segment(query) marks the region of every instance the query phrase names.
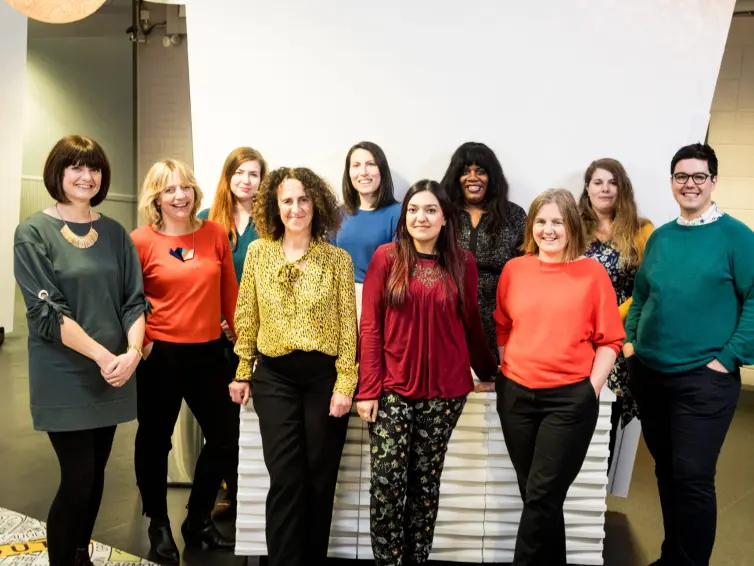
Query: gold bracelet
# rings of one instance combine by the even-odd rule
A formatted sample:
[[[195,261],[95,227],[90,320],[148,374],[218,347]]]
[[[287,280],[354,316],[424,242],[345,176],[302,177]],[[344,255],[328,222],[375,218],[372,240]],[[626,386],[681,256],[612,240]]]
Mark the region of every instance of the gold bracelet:
[[[134,350],[138,353],[140,358],[143,359],[144,357],[142,349],[138,346],[134,345],[129,345],[127,351]]]

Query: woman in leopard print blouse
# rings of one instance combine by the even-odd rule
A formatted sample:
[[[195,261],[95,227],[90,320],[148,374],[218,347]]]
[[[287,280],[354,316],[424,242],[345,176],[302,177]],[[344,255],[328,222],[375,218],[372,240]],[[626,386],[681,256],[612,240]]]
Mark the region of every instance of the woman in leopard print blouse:
[[[347,416],[357,381],[356,349],[357,329],[353,262],[347,252],[327,243],[339,226],[340,215],[336,199],[327,184],[308,168],[281,168],[271,173],[261,186],[253,210],[253,221],[261,238],[248,246],[234,322],[238,338],[234,352],[240,357],[235,381],[229,387],[234,403],[247,404],[250,394],[259,420],[264,460],[270,476],[266,510],[266,538],[270,566],[300,566],[323,563],[327,553],[335,486],[347,428]]]

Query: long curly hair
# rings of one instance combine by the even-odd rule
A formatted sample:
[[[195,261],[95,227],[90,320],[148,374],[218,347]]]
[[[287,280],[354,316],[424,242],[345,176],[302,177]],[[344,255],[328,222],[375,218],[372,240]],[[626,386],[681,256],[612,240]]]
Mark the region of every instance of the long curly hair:
[[[287,167],[281,167],[271,172],[261,184],[252,212],[253,221],[260,237],[276,240],[282,238],[285,228],[280,216],[280,210],[278,204],[278,190],[286,179],[295,179],[301,182],[306,193],[313,203],[312,238],[317,239],[327,240],[336,233],[340,226],[342,217],[335,195],[327,183],[310,169],[302,167],[291,168]]]
[[[604,158],[593,161],[587,168],[584,175],[584,187],[579,200],[579,209],[586,242],[590,243],[596,241],[596,232],[598,225],[598,218],[592,206],[588,191],[588,187],[596,170],[601,169],[608,171],[614,178],[618,187],[613,216],[613,221],[610,238],[612,244],[620,254],[619,265],[624,266],[638,266],[642,260],[644,245],[639,241],[640,229],[650,221],[639,217],[631,181],[623,165],[617,160],[609,158]]]
[[[410,187],[403,201],[401,214],[396,231],[396,256],[385,289],[385,301],[387,305],[397,307],[404,303],[410,274],[418,260],[416,248],[407,227],[407,212],[409,203],[415,194],[427,191],[433,194],[439,202],[446,223],[441,229],[436,245],[438,264],[442,272],[446,299],[450,294],[447,277],[454,283],[458,293],[458,302],[459,312],[467,312],[464,299],[465,275],[465,261],[464,250],[459,246],[457,238],[458,231],[457,218],[453,204],[444,188],[436,181],[424,179],[419,181]]]
[[[230,236],[232,246],[235,248],[238,238],[238,233],[233,216],[236,199],[230,187],[231,180],[235,173],[242,164],[251,161],[257,161],[260,166],[260,184],[264,181],[267,171],[267,163],[258,151],[250,147],[240,147],[233,150],[226,158],[216,192],[214,200],[209,213],[209,220],[220,224]]]
[[[464,168],[475,164],[485,169],[489,178],[487,189],[482,203],[486,211],[490,216],[490,233],[494,239],[507,223],[509,214],[509,186],[501,165],[493,150],[483,143],[475,142],[466,142],[459,147],[452,156],[447,170],[441,182],[457,209],[462,210],[465,206],[465,200],[463,190],[460,181]]]

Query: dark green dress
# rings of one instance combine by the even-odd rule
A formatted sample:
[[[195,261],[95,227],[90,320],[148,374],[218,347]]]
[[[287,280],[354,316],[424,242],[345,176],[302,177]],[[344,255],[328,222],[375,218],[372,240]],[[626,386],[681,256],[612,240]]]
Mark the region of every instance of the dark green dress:
[[[114,220],[104,216],[93,222],[99,236],[98,241],[89,249],[79,249],[65,240],[60,232],[64,222],[39,211],[17,227],[14,242],[14,274],[26,304],[29,333],[28,345],[31,410],[35,430],[51,432],[85,430],[115,425],[136,419],[136,381],[133,377],[121,388],[112,387],[104,380],[96,363],[61,343],[61,323],[64,315],[76,321],[89,336],[116,355],[124,353],[128,347],[127,332],[133,324],[147,309],[138,254],[130,237],[122,226]],[[86,235],[90,224],[67,223],[76,235]],[[40,298],[41,291],[47,291],[47,298]]]

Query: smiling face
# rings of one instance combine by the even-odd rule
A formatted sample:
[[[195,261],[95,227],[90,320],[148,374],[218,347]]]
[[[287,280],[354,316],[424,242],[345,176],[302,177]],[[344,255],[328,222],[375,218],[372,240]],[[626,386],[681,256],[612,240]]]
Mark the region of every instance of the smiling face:
[[[416,249],[429,249],[433,248],[446,221],[437,197],[428,190],[416,193],[410,200],[406,209],[406,225],[409,235],[413,238]]]
[[[192,219],[192,211],[194,204],[195,196],[193,188],[186,185],[180,175],[177,171],[172,171],[168,177],[167,185],[161,192],[158,197],[158,203],[164,218],[171,220],[178,223],[183,223]]]
[[[297,179],[288,178],[284,180],[277,191],[278,205],[280,216],[286,231],[295,234],[300,234],[306,232],[311,233],[314,206],[312,200],[306,193],[303,184]]]
[[[539,259],[550,262],[557,262],[562,261],[565,249],[568,243],[568,236],[563,216],[556,203],[551,202],[542,205],[535,217],[533,228],[533,237],[535,242],[539,249]]]
[[[102,178],[102,171],[98,168],[92,168],[82,165],[71,165],[66,167],[63,173],[62,186],[65,197],[72,202],[89,202],[100,190]]]
[[[460,179],[460,182],[466,204],[480,206],[485,198],[489,182],[489,176],[487,171],[482,167],[474,163],[463,168]]]
[[[254,202],[260,185],[261,177],[261,164],[256,161],[247,161],[238,166],[230,180],[230,188],[237,201],[241,203]]]
[[[681,215],[688,220],[701,216],[712,204],[712,193],[716,186],[717,178],[709,176],[710,174],[707,161],[698,159],[685,159],[679,161],[675,166],[671,180],[671,185],[674,197],[681,209]]]
[[[596,168],[587,187],[587,191],[591,205],[595,212],[608,216],[614,214],[619,190],[618,183],[613,174],[604,169]]]
[[[358,148],[351,153],[349,168],[349,174],[352,185],[361,197],[371,197],[375,192],[379,190],[381,179],[380,171],[372,153],[364,149]]]

